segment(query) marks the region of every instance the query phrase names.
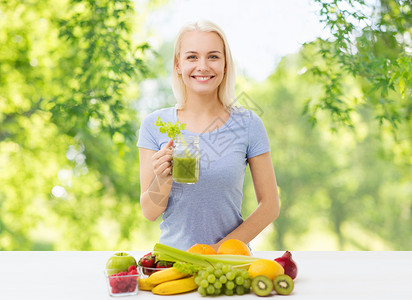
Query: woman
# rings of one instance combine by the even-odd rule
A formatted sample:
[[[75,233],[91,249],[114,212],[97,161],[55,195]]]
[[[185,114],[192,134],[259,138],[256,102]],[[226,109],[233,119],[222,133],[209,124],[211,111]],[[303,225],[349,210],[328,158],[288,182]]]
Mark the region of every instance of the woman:
[[[276,181],[271,159],[268,136],[261,120],[257,115],[234,104],[234,88],[235,82],[234,65],[226,38],[221,29],[211,22],[199,22],[183,27],[177,37],[175,44],[172,80],[174,93],[178,101],[177,106],[153,112],[142,121],[137,146],[139,146],[141,195],[140,202],[144,216],[149,220],[154,221],[162,214],[160,243],[184,250],[197,243],[211,245],[216,251],[221,243],[228,239],[239,239],[247,244],[279,216],[279,201]],[[172,168],[172,142],[165,134],[161,134],[154,124],[159,115],[163,121],[173,123],[177,120],[187,125],[182,135],[199,135],[201,153],[200,166],[200,178],[196,184],[188,185],[173,182],[171,174]],[[246,165],[249,164],[258,203],[257,207],[249,217],[243,220],[241,213],[243,195],[242,192]]]

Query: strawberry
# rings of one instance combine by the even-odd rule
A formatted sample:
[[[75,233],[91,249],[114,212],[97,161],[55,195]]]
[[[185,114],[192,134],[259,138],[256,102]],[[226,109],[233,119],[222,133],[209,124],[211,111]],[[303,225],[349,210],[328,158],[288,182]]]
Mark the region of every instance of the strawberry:
[[[156,269],[160,269],[169,268],[173,266],[173,262],[159,260],[156,264]]]
[[[151,268],[155,268],[155,256],[151,253],[153,252],[150,252],[144,255],[144,256],[140,258],[139,263],[138,261],[139,266],[144,267]]]
[[[155,255],[152,254],[152,252],[150,252],[141,257],[138,263],[138,265],[142,267],[143,273],[146,275],[150,275],[154,271],[150,269],[155,268],[156,268],[156,259]]]

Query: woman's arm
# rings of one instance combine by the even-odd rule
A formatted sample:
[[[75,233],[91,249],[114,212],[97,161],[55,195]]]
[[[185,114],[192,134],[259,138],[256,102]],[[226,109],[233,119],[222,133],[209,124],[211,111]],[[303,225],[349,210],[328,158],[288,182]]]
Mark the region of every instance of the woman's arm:
[[[257,200],[258,206],[248,218],[240,225],[223,239],[211,246],[217,250],[221,243],[228,239],[238,239],[248,244],[252,240],[279,216],[279,201],[277,185],[274,171],[270,154],[270,152],[268,152],[249,159],[249,163]]]
[[[166,208],[168,203],[168,199],[173,182],[171,174],[172,166],[171,167],[172,153],[170,146],[174,143],[171,139],[167,145],[167,146],[156,152],[156,151],[143,148],[139,148],[140,174],[140,181],[141,189],[140,204],[142,208],[143,215],[150,221],[154,221],[163,213]]]

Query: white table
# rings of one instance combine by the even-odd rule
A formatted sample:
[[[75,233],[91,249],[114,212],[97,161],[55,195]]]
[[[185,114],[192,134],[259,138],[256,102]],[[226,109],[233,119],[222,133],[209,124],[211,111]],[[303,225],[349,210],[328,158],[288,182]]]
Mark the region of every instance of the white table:
[[[412,299],[412,252],[320,252],[292,251],[293,256],[298,265],[298,275],[295,281],[295,288],[292,294],[288,296],[279,296],[274,294],[273,299],[292,299],[386,299],[391,300]],[[68,299],[72,300],[115,299],[108,295],[106,283],[103,272],[106,261],[114,252],[0,252],[0,300]],[[136,296],[118,297],[120,299],[191,299],[195,298],[209,299],[200,296],[197,292],[182,295],[170,296],[158,296],[146,291],[140,291]],[[253,256],[272,259],[282,255],[284,251],[266,252],[256,251]],[[231,297],[238,299],[262,299],[251,292],[250,294]],[[129,251],[137,259],[149,251]],[[228,296],[220,296],[219,299],[227,299]]]

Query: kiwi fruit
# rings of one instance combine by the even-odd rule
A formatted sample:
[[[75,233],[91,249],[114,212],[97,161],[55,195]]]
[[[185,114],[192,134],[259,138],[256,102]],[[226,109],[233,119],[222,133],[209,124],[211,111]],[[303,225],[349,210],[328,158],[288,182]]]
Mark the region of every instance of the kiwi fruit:
[[[285,274],[284,274],[276,276],[273,280],[273,285],[276,292],[281,295],[288,295],[292,292],[294,288],[294,284],[293,279],[289,276]]]
[[[257,275],[259,276],[254,277],[251,284],[252,289],[256,295],[261,296],[266,296],[270,294],[273,289],[273,283],[267,276],[261,275]]]

